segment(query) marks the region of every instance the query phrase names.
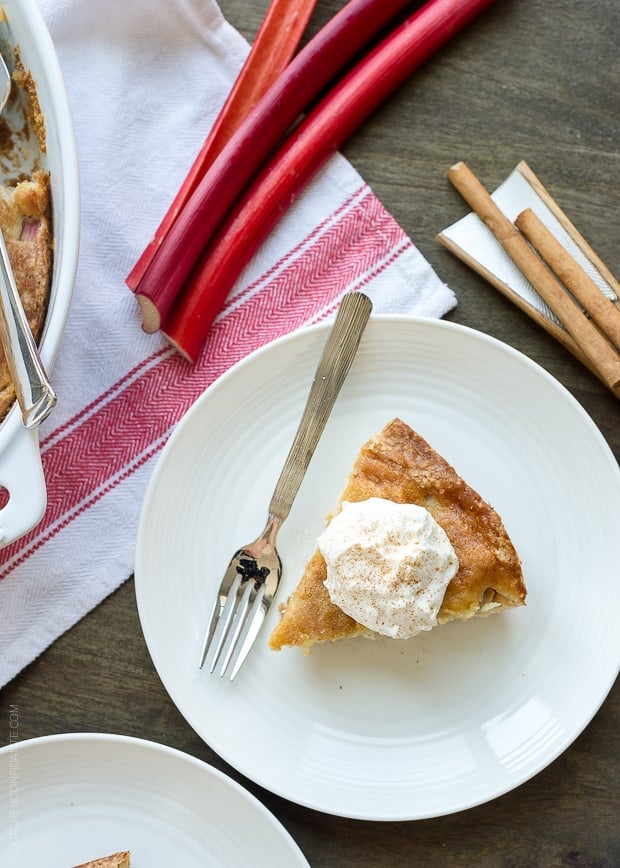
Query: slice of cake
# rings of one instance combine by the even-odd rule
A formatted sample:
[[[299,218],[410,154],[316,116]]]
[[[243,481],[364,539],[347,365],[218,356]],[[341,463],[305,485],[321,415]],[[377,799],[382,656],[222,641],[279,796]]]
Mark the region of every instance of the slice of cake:
[[[334,515],[341,511],[343,503],[359,503],[376,497],[397,504],[414,504],[427,510],[446,535],[458,560],[458,568],[448,583],[436,616],[436,623],[440,625],[455,619],[466,620],[475,616],[484,616],[525,604],[526,593],[520,560],[499,516],[420,435],[399,419],[395,419],[364,445],[359,453]],[[344,639],[359,635],[372,636],[374,632],[334,604],[326,587],[327,567],[321,551],[317,549],[308,563],[298,586],[282,609],[281,617],[268,640],[273,651],[286,646],[298,646],[308,651],[314,643]]]
[[[74,867],[76,868],[130,868],[130,853],[127,851],[123,851],[108,856],[102,857]]]

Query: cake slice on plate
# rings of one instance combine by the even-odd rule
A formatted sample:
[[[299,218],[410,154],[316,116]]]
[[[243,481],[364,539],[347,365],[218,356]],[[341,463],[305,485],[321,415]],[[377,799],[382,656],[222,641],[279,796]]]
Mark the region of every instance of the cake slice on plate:
[[[361,448],[332,519],[341,512],[343,504],[361,502],[376,498],[398,504],[414,504],[425,509],[446,534],[458,561],[434,616],[437,625],[496,613],[525,604],[526,592],[520,560],[499,515],[458,474],[455,469],[418,434],[400,419],[394,419]],[[319,547],[310,559],[298,585],[281,611],[281,618],[270,635],[269,644],[274,651],[287,646],[298,646],[308,652],[314,643],[344,639],[359,635],[373,636],[375,630],[352,617],[333,602],[325,585],[327,574],[326,562]]]
[[[76,868],[130,868],[130,851],[123,851],[108,856],[102,857],[74,867]]]

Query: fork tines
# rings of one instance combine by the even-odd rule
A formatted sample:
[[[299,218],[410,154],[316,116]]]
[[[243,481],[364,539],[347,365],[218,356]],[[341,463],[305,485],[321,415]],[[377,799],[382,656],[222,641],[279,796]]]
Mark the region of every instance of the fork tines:
[[[265,612],[262,604],[265,592],[264,577],[256,574],[247,566],[242,552],[236,555],[227,570],[212,611],[206,640],[204,645],[200,664],[201,669],[209,659],[209,670],[212,674],[219,666],[218,673],[222,677],[230,667],[230,681],[234,678],[245,659],[264,620]]]

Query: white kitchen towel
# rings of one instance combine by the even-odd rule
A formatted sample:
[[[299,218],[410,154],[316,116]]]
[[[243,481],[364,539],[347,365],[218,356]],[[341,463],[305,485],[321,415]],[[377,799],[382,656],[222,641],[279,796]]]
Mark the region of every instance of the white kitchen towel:
[[[42,522],[25,537],[0,552],[0,685],[4,684],[132,574],[137,526],[144,492],[156,460],[171,431],[195,399],[227,368],[256,348],[293,329],[331,317],[344,291],[362,287],[373,299],[375,312],[403,312],[439,318],[455,304],[455,298],[344,157],[336,155],[287,213],[242,275],[212,330],[206,352],[194,368],[184,361],[159,337],[142,333],[137,305],[124,280],[175,195],[247,54],[248,44],[224,18],[214,0],[38,0],[60,59],[72,108],[79,154],[82,190],[82,240],[75,295],[53,377],[60,401],[41,431],[41,452],[48,485],[48,507]]]

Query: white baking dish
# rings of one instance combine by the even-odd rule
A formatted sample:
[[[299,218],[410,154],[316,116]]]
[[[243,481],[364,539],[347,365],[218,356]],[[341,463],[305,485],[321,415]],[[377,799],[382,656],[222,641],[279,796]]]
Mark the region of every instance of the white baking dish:
[[[18,45],[22,62],[34,79],[46,130],[46,152],[41,154],[37,143],[33,140],[20,147],[21,168],[29,173],[36,161],[50,172],[51,180],[54,245],[54,258],[50,304],[40,347],[41,358],[49,373],[53,365],[65,325],[74,287],[79,245],[80,207],[78,159],[69,103],[60,67],[52,41],[35,0],[8,0],[2,4],[7,20],[0,24],[0,45],[5,53],[7,42]],[[8,500],[0,510],[0,549],[35,527],[42,517],[47,503],[46,485],[39,452],[38,431],[24,429],[19,409],[15,404],[0,426],[0,488],[6,489],[0,502]],[[5,178],[8,169],[1,166]]]

